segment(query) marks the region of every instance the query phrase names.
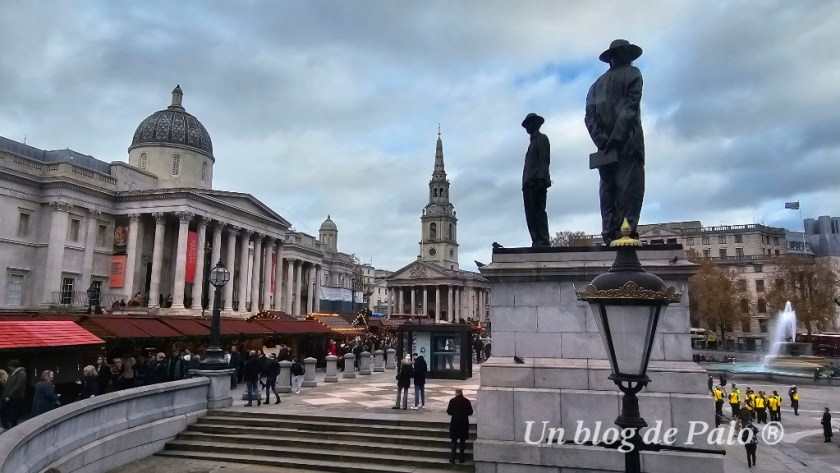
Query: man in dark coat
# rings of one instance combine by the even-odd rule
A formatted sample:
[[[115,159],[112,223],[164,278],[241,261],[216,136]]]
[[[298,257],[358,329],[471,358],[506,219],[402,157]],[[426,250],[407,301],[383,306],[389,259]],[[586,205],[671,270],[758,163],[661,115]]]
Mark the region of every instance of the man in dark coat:
[[[185,367],[185,363],[178,350],[174,350],[171,357],[168,360],[166,366],[166,375],[167,381],[173,381],[183,379],[186,370]]]
[[[10,428],[15,427],[24,411],[24,401],[26,390],[27,375],[25,369],[21,367],[18,360],[14,359],[8,362],[9,375],[8,379],[3,387],[2,396],[0,399],[4,413],[3,418],[5,422],[4,428]]]
[[[61,403],[58,396],[56,395],[55,388],[52,382],[54,375],[51,370],[46,370],[42,372],[41,380],[35,386],[31,413],[31,417],[34,417],[59,407]]]
[[[645,183],[645,161],[644,140],[640,114],[640,103],[642,95],[642,74],[632,63],[642,54],[642,48],[620,39],[612,42],[609,49],[602,53],[598,59],[609,64],[610,68],[589,88],[586,101],[585,124],[592,140],[600,152],[608,153],[617,152],[618,161],[599,167],[600,181],[600,204],[602,220],[602,236],[606,244],[619,237],[622,222],[626,218],[631,228],[631,238],[638,238],[637,227],[643,202]]]
[[[281,401],[276,389],[276,384],[280,369],[279,363],[274,353],[271,353],[265,364],[265,371],[264,373],[266,377],[265,387],[266,391],[266,398],[265,402],[268,406],[270,402],[270,392],[274,392],[276,399],[275,404],[279,404]]]
[[[166,382],[167,368],[166,356],[163,352],[159,352],[156,356],[152,366],[151,373],[151,377],[150,384],[155,384],[159,383]]]
[[[398,392],[395,406],[391,409],[407,409],[408,393],[408,389],[414,374],[411,360],[409,355],[406,355],[406,359],[403,360],[396,376],[398,383]],[[400,407],[401,400],[402,398],[402,407]]]
[[[521,124],[530,136],[530,143],[525,156],[522,181],[522,189],[526,221],[532,241],[532,247],[550,246],[546,208],[547,190],[551,184],[549,172],[550,156],[550,145],[547,136],[538,130],[544,122],[544,118],[534,113],[529,113]]]
[[[831,415],[828,407],[825,407],[824,413],[822,417],[821,422],[823,429],[824,438],[824,442],[830,442],[833,435],[832,432]]]
[[[465,446],[469,433],[469,418],[473,413],[472,405],[469,399],[465,398],[461,389],[455,389],[456,396],[449,401],[447,410],[447,414],[451,416],[450,427],[451,450],[450,463],[455,463],[456,446],[459,446],[460,453],[459,462],[464,464],[465,460]]]
[[[98,389],[98,393],[101,395],[111,392],[112,380],[112,374],[111,367],[107,363],[104,356],[99,356],[95,367],[99,384]]]
[[[231,389],[235,389],[237,386],[239,378],[240,365],[241,361],[241,356],[235,344],[231,348],[229,364],[229,368],[235,369],[231,376]]]
[[[261,363],[258,359],[255,350],[250,350],[248,359],[244,363],[243,371],[247,389],[248,397],[248,402],[245,406],[252,406],[252,401],[256,399],[259,407],[261,404],[261,400],[260,391],[258,386],[261,374]]]
[[[421,408],[425,408],[425,384],[428,367],[427,363],[422,355],[417,355],[415,352],[414,370],[414,374],[413,376],[415,389],[414,394],[415,403],[413,409]]]

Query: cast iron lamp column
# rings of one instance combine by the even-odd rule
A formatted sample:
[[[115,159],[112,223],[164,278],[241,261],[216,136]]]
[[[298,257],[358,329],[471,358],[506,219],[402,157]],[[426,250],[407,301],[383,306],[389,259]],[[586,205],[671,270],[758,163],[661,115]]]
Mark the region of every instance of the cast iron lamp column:
[[[220,259],[217,264],[210,272],[208,280],[215,287],[210,338],[210,345],[207,350],[206,355],[200,364],[200,369],[223,369],[227,368],[227,364],[224,359],[224,355],[220,347],[220,315],[222,303],[221,298],[221,289],[230,279],[230,273],[224,266]]]
[[[583,291],[578,293],[578,299],[588,302],[596,322],[609,359],[612,372],[609,378],[614,381],[623,393],[621,413],[615,422],[620,428],[633,430],[632,449],[625,453],[625,472],[641,473],[640,452],[644,447],[639,430],[647,426],[646,421],[641,417],[637,395],[650,381],[646,374],[659,318],[669,303],[680,301],[681,295],[672,287],[667,287],[662,279],[643,270],[634,247],[641,246],[638,240],[630,238],[630,227],[626,219],[621,227],[622,238],[612,242],[611,247],[617,247],[616,259],[609,271],[596,277]]]

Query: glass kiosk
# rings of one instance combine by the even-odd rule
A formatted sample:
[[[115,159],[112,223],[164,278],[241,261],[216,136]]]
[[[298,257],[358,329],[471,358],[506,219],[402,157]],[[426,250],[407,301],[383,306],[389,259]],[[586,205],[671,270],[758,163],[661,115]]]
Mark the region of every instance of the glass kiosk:
[[[463,380],[472,377],[472,335],[475,327],[470,324],[428,324],[404,323],[399,327],[396,352],[398,362],[414,352],[424,356],[429,367],[427,378],[436,379],[459,379]]]

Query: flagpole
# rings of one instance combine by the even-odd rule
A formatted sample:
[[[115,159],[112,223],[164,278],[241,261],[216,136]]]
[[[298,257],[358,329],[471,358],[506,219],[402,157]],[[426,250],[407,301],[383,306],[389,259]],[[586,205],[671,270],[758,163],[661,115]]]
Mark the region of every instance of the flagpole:
[[[802,232],[803,250],[803,254],[806,254],[805,229],[804,220],[802,216],[801,202],[799,206],[800,220],[802,224]]]

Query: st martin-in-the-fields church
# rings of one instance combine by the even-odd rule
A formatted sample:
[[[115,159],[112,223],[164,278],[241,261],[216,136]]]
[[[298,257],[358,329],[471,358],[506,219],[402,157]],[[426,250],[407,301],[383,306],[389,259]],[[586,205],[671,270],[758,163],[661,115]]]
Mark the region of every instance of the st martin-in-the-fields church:
[[[421,219],[421,236],[418,259],[393,273],[387,280],[389,314],[426,314],[436,321],[485,320],[488,302],[489,282],[478,273],[459,269],[458,261],[457,218],[449,193],[450,184],[445,171],[442,141],[439,134],[437,139],[434,169],[429,185],[429,200],[422,213]]]

